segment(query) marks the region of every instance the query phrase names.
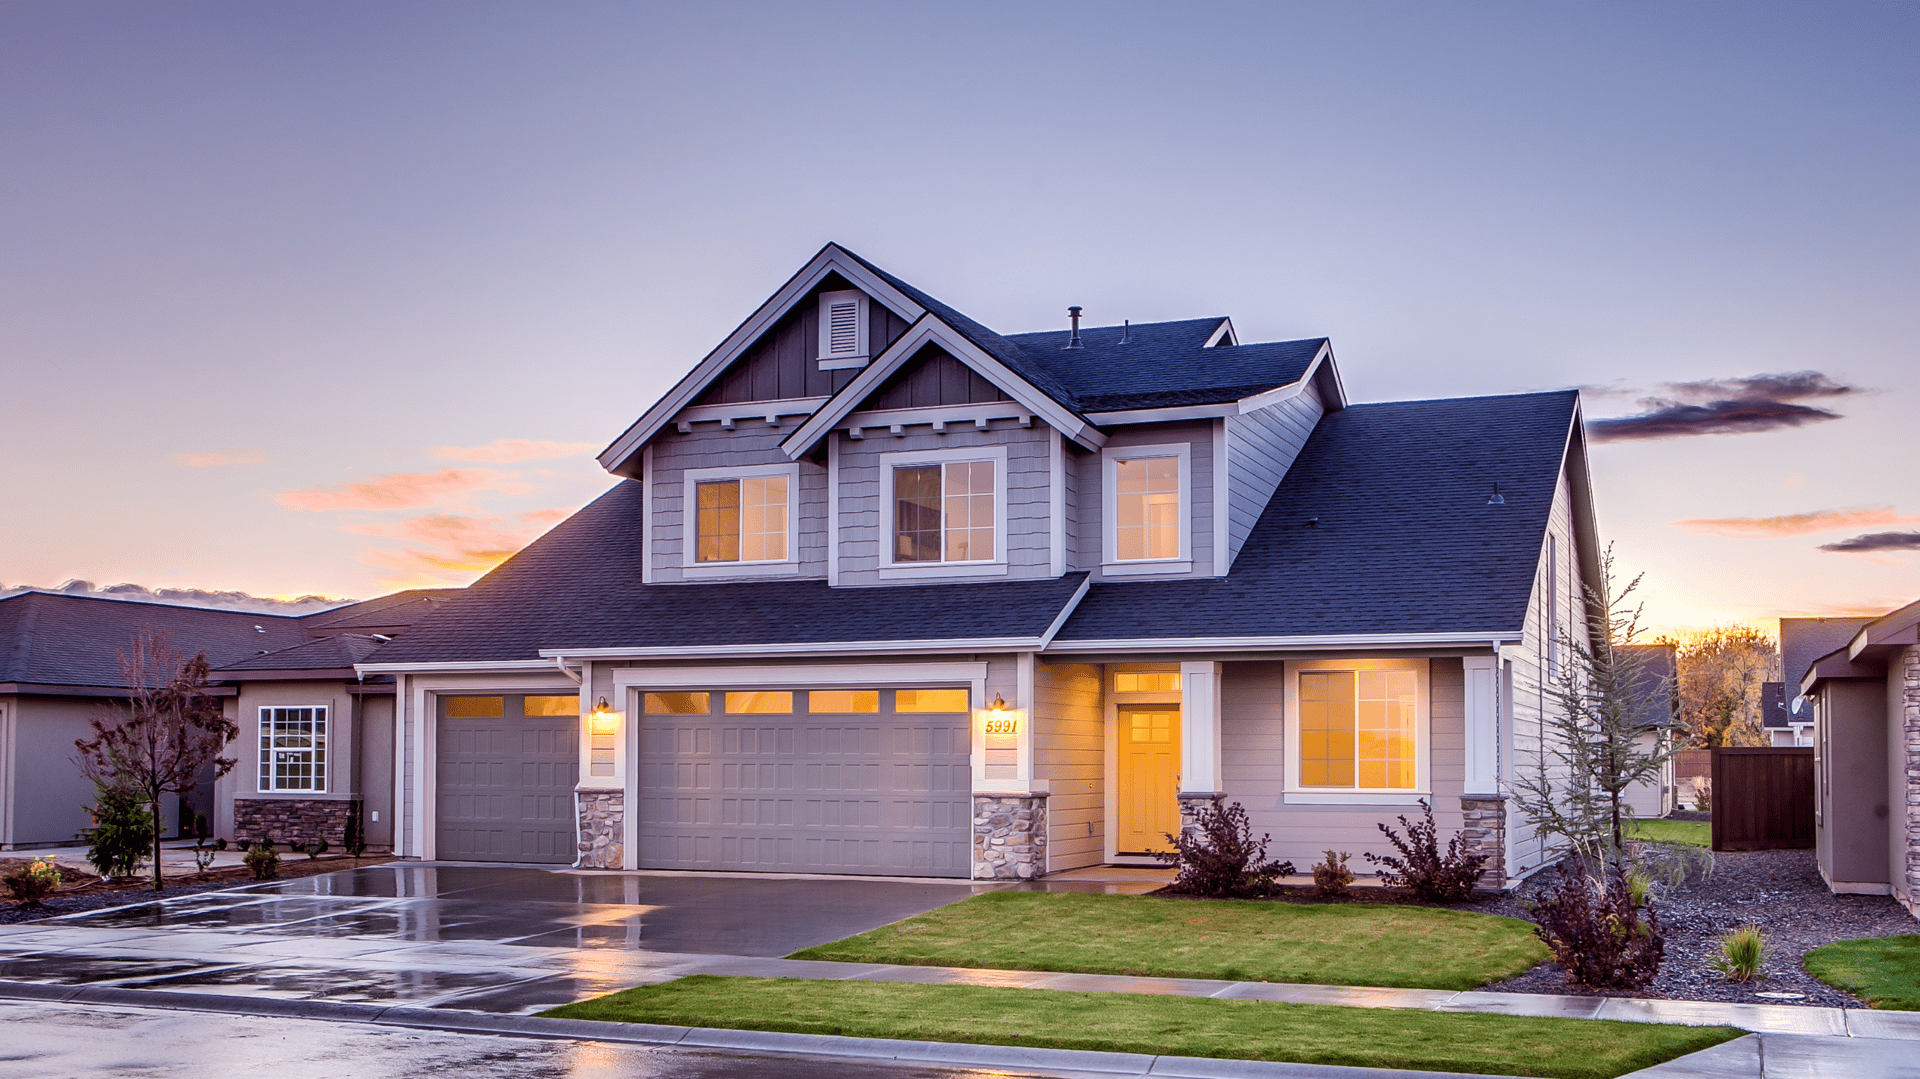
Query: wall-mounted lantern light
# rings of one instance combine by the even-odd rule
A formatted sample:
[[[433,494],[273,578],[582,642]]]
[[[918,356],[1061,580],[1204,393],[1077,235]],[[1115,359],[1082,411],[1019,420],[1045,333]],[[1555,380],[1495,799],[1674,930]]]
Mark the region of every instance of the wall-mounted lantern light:
[[[617,780],[620,776],[618,745],[618,737],[623,716],[618,712],[614,711],[605,697],[601,697],[587,718],[588,744],[587,777],[589,781]]]
[[[606,735],[615,733],[618,725],[618,715],[612,711],[608,702],[604,696],[599,699],[590,716],[590,729],[593,734]]]

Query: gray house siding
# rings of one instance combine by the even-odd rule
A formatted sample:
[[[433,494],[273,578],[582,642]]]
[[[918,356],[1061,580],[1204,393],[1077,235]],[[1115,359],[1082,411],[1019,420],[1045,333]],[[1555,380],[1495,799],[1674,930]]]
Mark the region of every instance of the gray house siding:
[[[862,410],[886,410],[1012,400],[1007,394],[983,376],[933,345],[923,349],[884,385],[858,407]]]
[[[1035,663],[1034,714],[1034,779],[1048,789],[1048,865],[1051,872],[1103,863],[1105,846],[1105,729],[1102,690],[1102,668],[1096,665]]]
[[[1324,412],[1324,403],[1315,384],[1309,381],[1301,393],[1278,404],[1254,412],[1225,417],[1229,501],[1227,555],[1230,567],[1277,487]]]
[[[716,383],[696,400],[700,404],[733,403],[827,396],[838,391],[860,373],[858,368],[822,371],[819,366],[817,291],[763,336]],[[880,303],[868,301],[869,355],[877,355],[904,331],[907,324]],[[830,288],[847,288],[842,282]]]
[[[1189,524],[1191,571],[1148,575],[1169,578],[1214,576],[1214,453],[1213,420],[1198,420],[1130,426],[1112,431],[1103,452],[1109,455],[1126,447],[1188,443],[1191,490],[1183,493]],[[1068,465],[1073,468],[1075,534],[1069,550],[1070,570],[1090,570],[1102,576],[1108,507],[1105,503],[1104,454],[1089,453],[1069,458]],[[1128,575],[1123,579],[1136,580],[1141,576]]]
[[[787,464],[787,459],[778,449],[779,440],[791,430],[766,425],[764,421],[740,420],[734,430],[725,430],[717,421],[694,422],[688,435],[669,429],[651,443],[650,477],[652,514],[648,524],[654,583],[674,583],[684,580],[685,476],[687,469]],[[799,481],[796,501],[798,566],[795,576],[826,577],[827,531],[827,473],[823,464],[804,458],[798,464]],[[700,580],[713,580],[713,575],[703,574]]]
[[[1511,661],[1509,705],[1502,719],[1507,735],[1502,768],[1503,787],[1509,790],[1520,777],[1539,775],[1544,760],[1555,779],[1565,779],[1552,765],[1551,754],[1542,751],[1553,735],[1546,722],[1552,705],[1551,675],[1557,651],[1555,622],[1558,634],[1579,630],[1583,616],[1579,598],[1586,595],[1575,540],[1571,489],[1563,467],[1550,513],[1547,539],[1541,549],[1521,644],[1502,653]],[[1507,825],[1509,877],[1518,877],[1540,867],[1547,859],[1544,843],[1509,800]]]

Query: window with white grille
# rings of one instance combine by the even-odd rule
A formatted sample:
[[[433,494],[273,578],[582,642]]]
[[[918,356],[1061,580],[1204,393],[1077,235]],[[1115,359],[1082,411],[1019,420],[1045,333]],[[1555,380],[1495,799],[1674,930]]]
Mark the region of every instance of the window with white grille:
[[[261,707],[260,712],[259,790],[263,792],[325,792],[327,777],[327,708],[323,706]]]
[[[823,367],[838,364],[856,366],[868,359],[867,296],[856,290],[821,293],[819,317],[819,354]]]

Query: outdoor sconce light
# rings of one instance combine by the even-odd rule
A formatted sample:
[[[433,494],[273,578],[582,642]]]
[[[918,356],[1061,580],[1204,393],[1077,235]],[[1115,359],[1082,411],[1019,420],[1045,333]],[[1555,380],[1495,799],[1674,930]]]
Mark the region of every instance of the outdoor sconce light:
[[[985,733],[992,735],[1010,735],[1016,732],[1016,720],[1002,698],[997,694],[994,701],[987,711]]]
[[[607,699],[601,696],[590,716],[590,729],[593,734],[608,735],[616,732],[619,718],[611,709]]]

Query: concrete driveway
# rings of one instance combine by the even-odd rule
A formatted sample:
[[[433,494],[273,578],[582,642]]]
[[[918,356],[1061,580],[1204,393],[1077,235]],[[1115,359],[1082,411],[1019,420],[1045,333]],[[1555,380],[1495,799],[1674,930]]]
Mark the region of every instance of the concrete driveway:
[[[535,868],[397,863],[0,928],[0,979],[298,999],[382,1003],[501,1012],[528,1012],[637,984],[665,980],[714,956],[775,957],[921,913],[995,886],[955,882],[719,875],[581,873]]]

